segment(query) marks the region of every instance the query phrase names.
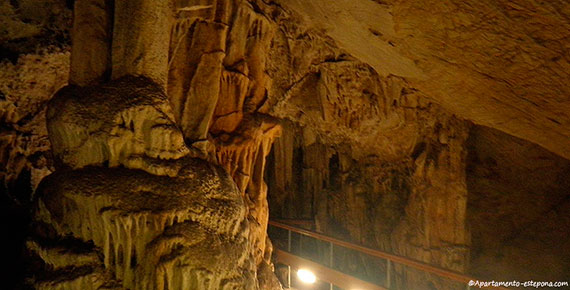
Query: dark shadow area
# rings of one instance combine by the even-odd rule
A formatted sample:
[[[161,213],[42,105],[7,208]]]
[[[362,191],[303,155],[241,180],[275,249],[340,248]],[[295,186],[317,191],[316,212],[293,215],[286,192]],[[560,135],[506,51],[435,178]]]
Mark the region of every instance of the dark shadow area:
[[[570,161],[554,154],[539,146],[487,127],[477,126],[472,129],[468,143],[469,152],[467,164],[468,208],[468,216],[472,234],[471,265],[470,272],[476,276],[503,281],[517,280],[522,281],[532,280],[539,281],[561,281],[568,278],[568,269],[570,269],[570,241],[567,237],[570,230]]]
[[[32,193],[30,182],[30,175],[29,171],[23,171],[15,182],[6,186],[0,186],[0,213],[1,227],[4,234],[2,238],[3,240],[1,265],[3,269],[10,269],[2,272],[2,289],[29,289],[24,286],[26,263],[24,256],[25,241],[28,235],[29,224],[30,220],[30,204],[29,200]]]

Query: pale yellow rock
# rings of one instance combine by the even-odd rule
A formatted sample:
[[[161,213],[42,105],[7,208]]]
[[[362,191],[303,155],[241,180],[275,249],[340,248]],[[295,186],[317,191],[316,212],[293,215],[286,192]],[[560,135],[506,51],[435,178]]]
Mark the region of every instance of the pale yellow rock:
[[[257,289],[254,246],[249,237],[250,225],[246,217],[247,211],[240,193],[228,174],[222,169],[201,160],[187,158],[169,162],[180,168],[179,175],[175,177],[153,175],[143,171],[124,168],[89,167],[75,170],[59,170],[44,180],[38,191],[38,201],[35,213],[35,222],[52,229],[48,236],[42,236],[47,232],[37,231],[38,236],[53,243],[63,237],[76,240],[75,244],[83,249],[67,244],[68,251],[84,251],[76,255],[57,252],[59,248],[44,247],[33,241],[28,244],[46,263],[53,265],[57,271],[68,265],[78,268],[77,272],[59,275],[89,279],[89,275],[105,275],[107,279],[81,289],[97,289],[103,283],[116,283],[125,289]],[[49,282],[36,281],[45,289],[59,289],[73,287],[79,278],[70,279],[54,276],[49,287],[44,284]],[[78,271],[86,263],[100,267],[86,272]],[[94,247],[85,246],[89,242],[93,243]]]
[[[165,166],[158,166],[161,160],[177,159],[187,155],[189,151],[185,144],[181,133],[176,126],[168,101],[161,88],[145,78],[126,77],[102,87],[89,87],[85,88],[71,87],[64,88],[51,102],[48,112],[48,130],[54,156],[61,166],[73,168],[80,168],[90,165],[107,165],[114,167],[121,165],[133,169],[141,169],[154,174],[163,175],[176,175],[178,169]]]

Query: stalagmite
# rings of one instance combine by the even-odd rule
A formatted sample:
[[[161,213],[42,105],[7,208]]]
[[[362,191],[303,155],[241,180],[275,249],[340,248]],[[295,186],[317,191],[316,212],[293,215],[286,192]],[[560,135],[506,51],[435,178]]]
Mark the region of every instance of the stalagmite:
[[[247,219],[245,201],[229,175],[218,167],[187,156],[189,151],[181,141],[181,133],[175,128],[166,98],[161,92],[160,88],[147,79],[127,77],[101,87],[60,91],[51,104],[66,103],[65,110],[50,111],[48,120],[53,148],[59,161],[59,169],[43,181],[39,190],[34,222],[38,231],[30,243],[30,249],[52,267],[44,271],[56,276],[47,281],[36,281],[37,285],[53,285],[48,287],[73,287],[91,275],[108,277],[81,289],[97,289],[108,281],[127,289],[180,289],[184,283],[202,289],[223,289],[227,287],[245,289],[257,289],[255,251],[250,235],[250,223]],[[134,146],[110,146],[108,139],[124,133],[115,130],[116,126],[125,126]],[[70,250],[85,253],[77,256],[57,256],[57,240],[65,237],[75,244]],[[88,261],[91,271],[80,272],[71,269],[68,274],[55,274],[69,267],[78,267]],[[124,121],[124,110],[136,112],[129,122],[116,124],[117,120]],[[84,101],[101,100],[105,97],[111,98],[106,102],[85,105]],[[76,114],[77,110],[87,108],[94,114]],[[152,146],[160,137],[166,137],[167,142]],[[40,227],[47,227],[52,233],[47,234],[40,231]],[[103,96],[93,96],[90,91]],[[143,142],[137,147],[136,141]]]
[[[116,79],[126,75],[142,75],[151,79],[162,87],[166,87],[168,75],[169,28],[172,16],[172,1],[150,0],[135,0],[133,1],[116,1],[113,8],[112,51],[112,78]]]
[[[265,77],[263,48],[269,44],[269,26],[256,15],[251,5],[244,1],[227,1],[196,7],[178,3],[145,1],[106,3],[79,1],[75,19],[71,85],[60,90],[47,106],[47,125],[57,171],[42,182],[38,190],[34,219],[34,233],[28,247],[47,267],[38,272],[46,273],[46,279],[35,278],[34,285],[47,289],[98,289],[102,287],[137,289],[278,289],[280,285],[271,272],[270,247],[266,251],[268,210],[264,180],[265,159],[272,143],[279,133],[279,126],[269,117],[260,115],[256,109],[263,100],[268,83]],[[58,256],[57,239],[68,236],[84,255]],[[217,119],[213,132],[231,134],[232,138],[212,136],[209,130]],[[87,16],[94,13],[102,20],[90,27]],[[249,58],[242,69],[226,67]],[[223,120],[228,109],[238,117]],[[76,271],[85,259],[90,264]],[[82,49],[92,42],[96,49]],[[257,280],[257,271],[265,278]],[[198,156],[211,161],[192,159]],[[228,169],[227,173],[214,163]],[[226,59],[228,44],[230,59]]]
[[[87,85],[104,81],[110,77],[111,67],[111,50],[113,19],[112,12],[113,8],[109,1],[99,0],[79,0],[75,2],[75,14],[72,35],[72,40],[75,45],[71,55],[71,69],[69,82],[78,85]],[[99,21],[91,21],[94,18]]]

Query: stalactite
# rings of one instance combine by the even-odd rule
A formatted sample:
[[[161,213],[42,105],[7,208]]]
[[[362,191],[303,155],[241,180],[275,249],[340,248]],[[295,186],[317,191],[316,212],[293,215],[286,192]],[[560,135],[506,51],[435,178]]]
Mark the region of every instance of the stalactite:
[[[238,189],[230,176],[222,169],[205,161],[191,158],[182,138],[182,133],[176,127],[165,94],[148,79],[126,77],[99,87],[77,88],[62,90],[49,105],[48,122],[51,142],[58,161],[57,171],[41,182],[33,221],[37,226],[46,225],[54,229],[50,234],[38,230],[39,241],[31,240],[28,247],[56,272],[66,273],[67,265],[73,269],[67,274],[58,274],[50,281],[35,281],[36,287],[51,289],[66,289],[70,288],[95,289],[108,282],[127,289],[181,289],[183,284],[202,289],[222,289],[231,281],[235,287],[246,289],[258,289],[256,278],[258,237],[265,237],[264,232],[252,231],[259,225],[250,225],[244,192]],[[83,255],[57,256],[57,237],[70,237],[79,244],[92,243],[92,248],[74,249],[85,251]],[[256,144],[263,144],[266,153],[278,127],[269,125],[262,128],[267,131],[255,133]],[[80,266],[91,258],[100,256],[83,271]],[[94,275],[101,283],[84,284]],[[65,109],[57,109],[61,103],[66,104]],[[253,147],[247,154],[256,153]],[[246,155],[244,162],[253,157]],[[79,143],[75,136],[82,136]],[[132,143],[121,142],[126,138]],[[50,243],[41,244],[45,239]],[[96,147],[104,150],[91,150]]]
[[[267,223],[268,219],[267,188],[263,178],[265,166],[265,159],[269,152],[274,139],[279,136],[281,129],[273,120],[259,116],[255,119],[247,121],[246,125],[237,131],[235,136],[226,135],[219,138],[226,140],[216,145],[217,150],[216,154],[218,162],[224,166],[236,182],[245,199],[248,206],[249,216],[255,221],[251,224],[250,237],[254,244],[256,251],[255,255],[257,264],[270,262],[263,260],[265,251]]]
[[[288,118],[282,140],[278,140],[273,147],[272,159],[274,164],[270,171],[270,201],[276,217],[315,219],[316,230],[344,239],[424,261],[457,271],[465,271],[468,263],[469,234],[465,225],[466,189],[464,177],[464,143],[468,129],[467,124],[427,101],[425,97],[409,87],[405,80],[394,76],[381,77],[367,65],[349,58],[338,61],[326,61],[330,56],[300,55],[295,51],[303,48],[293,46],[290,40],[300,37],[294,34],[285,37],[289,42],[278,48],[295,57],[300,58],[297,62],[315,64],[305,69],[296,65],[280,64],[286,69],[292,70],[303,77],[292,78],[293,85],[274,88],[275,105],[271,114]],[[427,288],[429,283],[439,289],[454,286],[436,278],[398,267],[397,285],[403,289],[415,286]],[[362,272],[381,271],[387,266],[371,261]],[[360,263],[347,255],[344,268],[355,267]],[[453,204],[453,210],[444,210],[442,206]],[[384,283],[377,275],[369,278]],[[283,29],[287,34],[296,31]]]

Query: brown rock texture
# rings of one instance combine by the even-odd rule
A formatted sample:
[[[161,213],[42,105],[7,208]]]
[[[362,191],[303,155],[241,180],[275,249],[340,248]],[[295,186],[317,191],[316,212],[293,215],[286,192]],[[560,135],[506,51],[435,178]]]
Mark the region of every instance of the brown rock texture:
[[[176,177],[152,175],[143,171],[120,168],[89,167],[70,171],[57,171],[44,180],[40,188],[34,223],[38,233],[28,244],[45,263],[45,269],[34,282],[37,289],[128,289],[257,289],[256,268],[253,257],[253,248],[248,238],[248,223],[242,198],[234,183],[224,170],[195,159],[176,160],[180,169]],[[50,233],[45,236],[40,233]]]
[[[538,144],[563,157],[570,158],[570,103],[567,83],[570,59],[569,48],[570,22],[568,18],[570,7],[566,1],[555,1],[543,2],[531,0],[513,1],[344,1],[321,0],[316,1],[280,0],[278,4],[303,16],[309,25],[324,32],[350,54],[369,64],[379,73],[384,76],[392,74],[406,78],[415,87],[450,111],[479,124],[494,128]]]
[[[255,256],[259,247],[254,241],[257,236],[251,234],[247,207],[241,193],[227,172],[203,160],[187,158],[190,151],[184,144],[182,134],[175,125],[173,115],[166,96],[160,86],[143,77],[125,77],[107,84],[81,88],[72,86],[62,89],[50,102],[47,115],[47,124],[57,170],[42,182],[38,190],[33,215],[33,234],[27,245],[40,262],[32,285],[38,289],[145,289],[259,289],[256,273],[258,262]]]
[[[3,288],[12,289],[19,288],[24,277],[25,261],[22,256],[29,218],[29,209],[33,192],[43,177],[51,173],[53,169],[50,156],[50,147],[45,124],[45,115],[46,103],[57,90],[66,84],[69,67],[69,28],[72,17],[72,10],[67,6],[65,1],[48,0],[44,1],[1,1],[0,6],[0,200],[0,228],[10,234],[5,236],[3,240],[5,246],[0,249],[4,261],[2,266],[13,269],[2,276]]]
[[[247,202],[249,217],[252,221],[251,237],[257,249],[256,261],[261,269],[268,269],[270,253],[265,251],[268,210],[266,198],[267,190],[263,177],[266,156],[274,139],[280,132],[279,126],[274,119],[266,115],[261,107],[267,101],[267,93],[271,80],[265,71],[265,64],[274,27],[268,17],[260,9],[255,2],[241,1],[208,1],[199,5],[190,3],[176,3],[175,11],[170,36],[167,91],[173,108],[176,121],[180,126],[187,142],[207,155],[209,159],[225,168],[234,179]]]
[[[569,53],[570,9],[566,1],[504,0],[497,1],[323,0],[184,0],[180,1],[16,0],[0,3],[0,175],[6,220],[12,220],[11,211],[33,212],[33,232],[26,246],[33,253],[31,262],[35,288],[53,289],[280,289],[271,261],[272,243],[266,235],[268,217],[309,219],[315,221],[315,230],[340,238],[488,280],[559,280],[568,277],[568,179],[570,151]],[[394,289],[464,289],[464,286],[395,265],[392,280]],[[382,284],[386,264],[339,249],[338,269]]]
[[[469,155],[468,159],[467,182],[469,195],[468,208],[468,220],[472,229],[472,244],[470,272],[493,279],[508,279],[515,280],[528,279],[554,281],[567,279],[570,260],[567,254],[570,246],[566,237],[570,227],[570,220],[568,216],[570,179],[570,161],[549,152],[538,146],[487,127],[477,127],[472,130],[468,141]]]
[[[274,82],[270,102],[274,102],[270,114],[284,118],[282,137],[276,140],[269,158],[268,177],[271,216],[282,218],[315,219],[316,230],[361,244],[406,256],[455,271],[466,271],[469,261],[470,236],[466,221],[467,191],[465,176],[466,154],[465,142],[469,131],[469,124],[448,113],[409,85],[404,79],[393,76],[382,77],[369,66],[345,54],[317,31],[308,31],[284,21],[273,45],[276,52],[271,60],[277,62],[271,72],[278,76],[288,72],[290,84]],[[431,276],[396,267],[393,279],[399,289],[458,289],[462,287]],[[368,278],[379,283],[385,282],[379,274],[387,265],[341,252],[341,269],[361,276],[363,272],[371,273]],[[310,54],[303,51],[325,46],[316,53]],[[278,55],[287,55],[291,58],[285,63]]]
[[[179,282],[177,277],[145,278],[140,283],[122,275],[121,269],[113,269],[105,262],[101,285],[109,283],[128,288],[139,288],[149,281],[149,289],[184,288],[185,283],[194,283],[192,287],[214,289],[221,287],[279,289],[280,285],[271,272],[271,252],[266,232],[268,213],[265,184],[263,178],[265,159],[273,140],[281,130],[273,119],[257,112],[266,97],[267,78],[264,72],[264,48],[271,38],[267,19],[246,1],[228,1],[196,6],[191,3],[160,3],[160,10],[150,1],[115,3],[92,1],[78,1],[74,21],[70,81],[72,85],[61,90],[51,102],[47,114],[47,124],[55,165],[62,170],[79,170],[88,166],[142,170],[153,176],[164,176],[175,179],[182,173],[193,175],[183,169],[183,162],[173,162],[191,154],[223,166],[238,184],[240,204],[231,207],[245,212],[239,234],[246,240],[220,246],[210,243],[214,249],[201,260],[208,261],[225,252],[241,252],[241,257],[231,255],[219,264],[197,266],[213,273],[208,277],[191,282]],[[221,265],[242,271],[243,279],[229,283],[222,272],[231,270],[216,270]],[[57,280],[35,281],[37,287],[73,287]],[[43,260],[48,265],[55,254],[31,242],[29,248],[37,253],[50,252]],[[121,205],[122,217],[139,211],[135,208]],[[80,266],[82,257],[74,263],[72,256],[64,267]],[[75,232],[75,237],[89,244],[91,238]],[[39,222],[44,211],[34,210],[34,221]],[[177,249],[187,254],[201,252],[196,249]],[[209,176],[197,176],[204,183],[210,182]],[[104,188],[116,186],[109,182],[97,195],[104,195]],[[168,218],[169,213],[157,214],[156,219]],[[167,285],[157,280],[164,278],[175,284]],[[174,225],[185,231],[201,231],[192,229]],[[236,231],[224,239],[236,239]],[[64,214],[71,217],[79,213],[71,211]],[[67,235],[56,227],[56,235]],[[231,75],[237,72],[241,74],[237,79]],[[258,268],[262,279],[256,279]],[[224,206],[210,203],[213,208]],[[150,260],[144,267],[155,264]],[[102,246],[100,239],[93,243]],[[93,41],[95,47],[86,47]],[[114,275],[116,281],[107,280]],[[85,283],[74,278],[75,283]],[[193,145],[190,150],[185,143]],[[135,272],[146,271],[133,268]]]
[[[89,167],[72,171],[58,171],[45,180],[39,191],[39,200],[34,223],[41,229],[37,232],[50,232],[49,237],[39,235],[28,244],[46,264],[45,276],[35,281],[37,289],[98,289],[103,286],[115,289],[256,289],[256,266],[254,262],[252,245],[248,239],[248,223],[242,198],[230,177],[222,170],[199,160],[182,159],[178,161],[180,169],[177,177],[157,176],[142,171],[119,168],[112,169]],[[64,237],[77,245],[73,247],[56,242]],[[67,250],[64,256],[61,251],[62,247]]]
[[[20,56],[16,64],[5,62],[0,65],[0,90],[4,96],[0,103],[0,119],[3,125],[3,129],[0,134],[0,160],[3,165],[0,172],[0,178],[4,183],[9,184],[15,181],[23,170],[31,171],[34,179],[32,184],[35,188],[43,176],[49,173],[50,167],[49,155],[50,147],[45,124],[46,104],[55,92],[67,83],[65,79],[69,65],[69,53],[58,49],[51,48],[55,50]]]
[[[55,164],[75,169],[91,165],[107,165],[111,167],[122,166],[133,169],[142,169],[157,175],[177,175],[173,170],[167,170],[168,166],[158,166],[155,162],[162,160],[178,159],[188,155],[189,151],[184,142],[183,136],[175,125],[174,118],[167,97],[159,86],[145,78],[124,77],[107,85],[82,88],[71,86],[61,89],[50,102],[47,114],[48,121],[47,125]]]

